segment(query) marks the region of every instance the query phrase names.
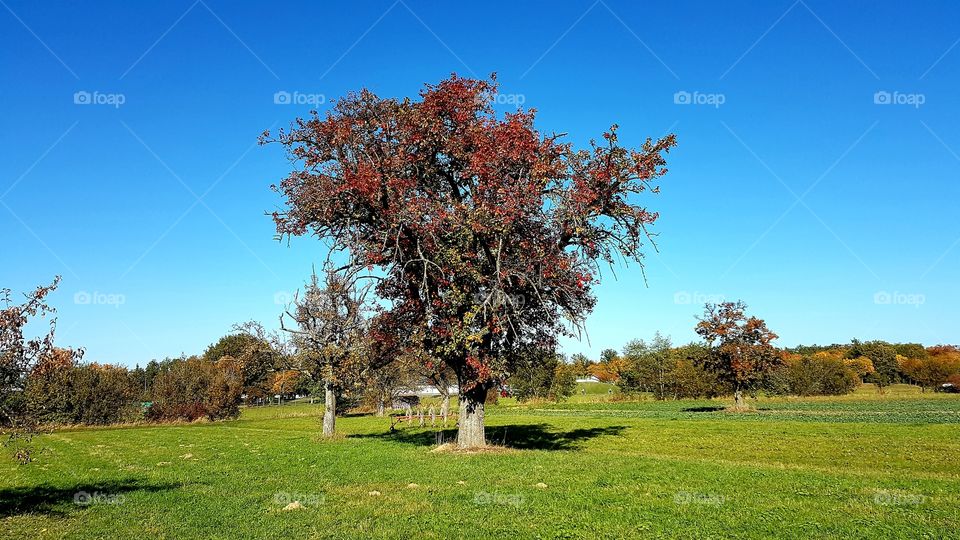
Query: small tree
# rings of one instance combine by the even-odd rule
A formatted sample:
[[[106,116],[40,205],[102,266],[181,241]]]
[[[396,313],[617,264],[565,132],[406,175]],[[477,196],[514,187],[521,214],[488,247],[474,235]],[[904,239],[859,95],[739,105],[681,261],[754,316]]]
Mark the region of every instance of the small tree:
[[[574,372],[577,377],[586,377],[590,375],[590,368],[593,364],[587,356],[581,353],[576,353],[571,358],[571,362],[574,369]]]
[[[0,437],[5,445],[14,443],[20,440],[30,440],[38,422],[31,416],[22,396],[27,376],[40,360],[54,353],[55,318],[50,318],[47,332],[38,337],[30,338],[25,335],[25,327],[32,321],[37,321],[55,313],[55,309],[46,303],[47,296],[59,286],[60,276],[56,276],[50,286],[41,286],[29,293],[25,293],[23,303],[15,303],[11,297],[11,290],[7,288],[0,289]],[[22,446],[16,451],[16,458],[22,462],[30,462],[30,447]],[[71,363],[76,362],[83,354],[82,350],[64,349]]]
[[[516,369],[509,379],[510,386],[518,400],[522,402],[534,399],[549,399],[555,401],[560,401],[572,395],[576,388],[576,376],[574,372],[574,366],[564,362],[562,356],[550,350],[531,349],[523,352],[523,357],[515,361]]]
[[[735,410],[741,411],[746,409],[743,392],[755,390],[768,374],[781,363],[780,355],[772,343],[778,336],[767,328],[766,324],[762,319],[746,316],[745,311],[747,307],[742,301],[716,304],[706,304],[703,315],[696,327],[696,331],[711,348],[708,368],[734,387]]]
[[[270,374],[274,372],[282,361],[283,349],[276,346],[277,338],[266,332],[259,323],[251,322],[234,325],[232,333],[224,336],[206,349],[202,358],[214,364],[224,357],[232,357],[232,364],[242,376],[242,392],[250,396],[264,393],[268,390]]]
[[[204,368],[210,369],[209,383],[204,400],[207,417],[211,420],[235,418],[239,415],[239,407],[244,386],[244,378],[243,363],[237,359],[230,356],[223,356],[215,362],[204,361]]]
[[[620,386],[625,392],[651,391],[657,400],[665,399],[671,392],[673,384],[671,373],[676,363],[671,353],[671,342],[669,337],[663,337],[658,331],[650,344],[640,340],[633,340],[625,346],[623,356],[625,365],[620,378]]]
[[[322,284],[315,272],[301,294],[296,294],[291,305],[280,318],[281,329],[292,334],[292,341],[297,350],[296,360],[300,367],[324,383],[324,400],[325,406],[322,432],[324,437],[332,437],[335,432],[337,394],[343,389],[342,384],[345,374],[354,369],[356,364],[362,361],[366,326],[363,314],[364,305],[363,290],[357,288],[356,273],[339,273],[328,271]],[[294,322],[290,326],[287,319]]]

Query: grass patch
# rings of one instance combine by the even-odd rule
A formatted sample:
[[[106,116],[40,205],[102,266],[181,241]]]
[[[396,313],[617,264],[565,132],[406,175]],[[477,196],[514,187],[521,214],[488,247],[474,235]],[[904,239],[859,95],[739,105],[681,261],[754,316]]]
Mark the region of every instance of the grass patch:
[[[368,416],[338,418],[338,430],[346,436],[319,443],[321,406],[304,403],[244,410],[239,420],[219,423],[57,431],[36,440],[45,450],[32,465],[0,464],[0,534],[6,537],[53,538],[258,538],[286,536],[300,538],[677,538],[740,537],[955,538],[960,498],[960,396],[890,390],[882,395],[869,390],[838,398],[784,398],[751,400],[754,413],[727,414],[728,400],[678,401],[575,401],[559,404],[516,405],[508,400],[488,409],[488,437],[497,449],[478,453],[432,451],[455,436],[453,430],[405,427],[391,434],[388,419]],[[301,509],[282,511],[295,501]]]

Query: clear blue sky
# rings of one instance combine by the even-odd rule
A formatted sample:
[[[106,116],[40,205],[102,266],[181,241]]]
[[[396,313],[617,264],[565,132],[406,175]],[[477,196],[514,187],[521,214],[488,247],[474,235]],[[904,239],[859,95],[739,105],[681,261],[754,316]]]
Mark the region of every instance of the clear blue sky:
[[[1,0],[0,4],[0,149],[0,230],[3,240],[0,285],[23,291],[62,273],[64,283],[52,299],[59,309],[59,343],[87,347],[87,360],[131,365],[166,356],[197,353],[239,321],[257,319],[274,326],[282,296],[300,286],[323,251],[316,239],[295,239],[291,247],[275,242],[268,212],[280,202],[267,187],[290,169],[279,147],[255,147],[257,134],[308,112],[310,104],[275,104],[275,92],[290,92],[292,101],[325,100],[364,86],[386,96],[407,96],[455,71],[463,76],[499,73],[504,111],[518,100],[538,109],[541,130],[567,133],[581,145],[616,121],[626,145],[673,130],[679,139],[661,195],[647,202],[663,216],[657,228],[661,253],[648,258],[646,286],[637,265],[605,275],[597,308],[589,320],[590,342],[564,341],[564,352],[591,354],[659,330],[687,342],[704,299],[742,299],[781,336],[780,344],[845,342],[853,338],[958,343],[960,162],[960,5],[954,2],[843,2],[774,0],[763,2],[481,2],[470,8],[455,2],[234,3],[220,0],[80,3]]]

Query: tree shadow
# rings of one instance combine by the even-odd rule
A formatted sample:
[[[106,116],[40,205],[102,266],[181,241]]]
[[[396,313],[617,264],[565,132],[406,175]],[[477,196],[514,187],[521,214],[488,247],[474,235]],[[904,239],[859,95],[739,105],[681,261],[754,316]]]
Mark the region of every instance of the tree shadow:
[[[622,425],[591,428],[580,428],[567,431],[553,431],[549,424],[513,424],[487,427],[486,432],[488,443],[508,448],[528,450],[578,450],[583,442],[601,436],[621,434],[627,427]],[[421,446],[432,446],[456,440],[456,429],[402,428],[397,430],[375,433],[350,435],[349,438],[370,438]]]
[[[57,486],[45,484],[0,489],[0,519],[23,514],[40,514],[56,517],[64,517],[70,513],[96,504],[123,504],[126,494],[134,492],[156,492],[179,488],[180,484],[166,483],[160,484],[148,483],[141,479],[132,478],[93,483],[81,483],[65,486]]]
[[[725,410],[725,407],[721,406],[701,406],[697,407],[692,407],[681,409],[681,412],[719,412]]]

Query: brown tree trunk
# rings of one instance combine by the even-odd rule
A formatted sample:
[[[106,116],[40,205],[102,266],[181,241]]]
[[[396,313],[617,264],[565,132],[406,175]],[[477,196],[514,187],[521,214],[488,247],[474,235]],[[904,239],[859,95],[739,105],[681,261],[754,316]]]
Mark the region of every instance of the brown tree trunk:
[[[323,419],[323,431],[322,433],[324,437],[332,437],[335,432],[336,408],[336,396],[334,384],[329,381],[325,383],[325,407]]]
[[[485,433],[484,406],[487,390],[485,386],[478,386],[467,392],[459,393],[460,406],[459,425],[457,437],[457,444],[459,448],[478,448],[486,445]]]

